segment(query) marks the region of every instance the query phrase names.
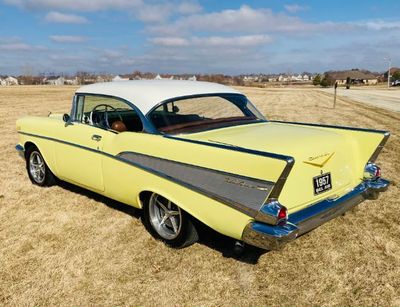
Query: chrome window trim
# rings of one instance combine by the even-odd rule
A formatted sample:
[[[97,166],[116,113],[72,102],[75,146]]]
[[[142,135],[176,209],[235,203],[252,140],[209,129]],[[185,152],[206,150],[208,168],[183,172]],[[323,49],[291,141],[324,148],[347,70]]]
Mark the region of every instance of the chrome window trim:
[[[214,96],[231,95],[241,96],[247,99],[248,98],[244,95],[240,93],[226,93],[221,92],[217,93],[210,93],[198,94],[188,95],[178,96],[171,98],[166,99],[158,103],[154,106],[146,113],[146,117],[147,117],[156,109],[163,104],[175,101],[189,99],[194,98],[198,98]]]
[[[246,96],[240,93],[207,93],[203,94],[199,94],[189,95],[179,96],[172,98],[167,99],[162,101],[158,103],[147,112],[145,116],[157,132],[157,134],[165,135],[169,135],[168,134],[162,133],[157,130],[151,122],[151,120],[149,117],[152,112],[162,105],[166,103],[182,100],[194,98],[198,98],[207,97],[217,96],[222,97],[223,95],[238,96],[244,97],[248,102],[262,117],[261,119],[257,119],[256,122],[242,123],[236,124],[239,125],[267,122],[267,121],[260,111],[256,108]],[[205,130],[208,131],[216,129],[222,129],[225,127],[219,127],[217,128],[209,129]],[[231,125],[228,127],[233,127],[237,125]]]
[[[152,124],[135,105],[131,102],[120,97],[111,95],[101,94],[97,94],[82,92],[80,92],[75,94],[75,96],[93,96],[98,97],[115,99],[120,101],[126,104],[132,108],[138,115],[141,121],[143,126],[143,130],[142,132],[154,134],[159,134],[159,133]],[[76,121],[74,117],[74,122],[79,122],[81,121]]]

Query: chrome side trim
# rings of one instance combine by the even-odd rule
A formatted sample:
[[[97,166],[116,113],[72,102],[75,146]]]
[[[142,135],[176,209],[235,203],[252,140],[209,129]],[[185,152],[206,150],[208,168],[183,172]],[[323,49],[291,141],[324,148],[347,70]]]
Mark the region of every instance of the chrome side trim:
[[[186,187],[192,190],[230,206],[253,217],[257,215],[264,201],[274,186],[273,182],[266,181],[258,179],[221,171],[152,156],[135,152],[121,152],[116,156],[133,165]]]
[[[366,199],[372,199],[376,198],[378,193],[385,191],[391,183],[387,180],[379,178],[375,180],[365,180],[348,193],[339,198],[332,200],[324,200],[311,206],[296,212],[289,215],[288,223],[286,225],[290,228],[285,228],[281,225],[274,226],[256,222],[249,223],[243,232],[242,239],[246,243],[257,246],[264,249],[271,250],[278,248],[284,244],[295,239],[296,237],[308,232],[317,227],[340,215],[354,207]]]
[[[289,174],[293,167],[296,160],[293,157],[280,154],[273,153],[254,150],[241,147],[222,144],[211,143],[202,141],[188,139],[176,137],[177,136],[164,135],[165,138],[197,144],[202,145],[214,147],[223,149],[236,151],[250,154],[257,155],[270,158],[282,160],[286,162],[286,165],[268,197],[268,202],[278,198],[281,192]]]
[[[44,139],[76,147],[106,156],[119,161],[141,169],[168,180],[173,181],[185,187],[196,191],[206,196],[223,203],[252,217],[255,217],[258,212],[253,202],[254,208],[245,205],[241,202],[238,202],[228,198],[221,197],[221,195],[215,194],[193,186],[185,182],[178,178],[174,178],[157,170],[137,162],[132,159],[130,160],[126,159],[126,157],[116,156],[94,149],[85,147],[80,145],[49,137],[32,134],[19,131],[17,132],[21,134]],[[261,189],[264,185],[268,190],[259,192],[265,192],[265,197],[267,197],[268,193],[271,191],[273,184],[272,182],[247,177],[204,168],[198,167],[198,168],[210,171],[215,171],[221,174],[232,175],[237,177],[232,177],[233,179],[242,181],[246,184],[247,180],[251,180],[251,185],[260,184]],[[260,208],[265,198],[258,205]],[[233,188],[237,188],[236,184]],[[195,167],[194,165],[187,165]]]
[[[202,145],[219,148],[222,149],[230,150],[256,155],[282,160],[287,162],[288,163],[294,162],[294,158],[293,157],[275,153],[261,151],[249,149],[242,147],[230,145],[212,143],[208,142],[188,139],[170,135],[164,135],[163,137],[170,139],[197,144]]]
[[[19,144],[18,143],[15,147],[15,148],[17,151],[20,157],[24,159],[25,161],[25,150],[23,146]]]

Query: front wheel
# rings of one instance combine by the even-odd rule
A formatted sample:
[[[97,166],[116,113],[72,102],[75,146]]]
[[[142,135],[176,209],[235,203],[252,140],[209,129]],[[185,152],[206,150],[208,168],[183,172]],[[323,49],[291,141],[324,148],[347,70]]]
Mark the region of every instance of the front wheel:
[[[147,230],[156,238],[164,242],[168,245],[175,248],[182,248],[190,245],[194,243],[198,240],[198,235],[196,230],[190,219],[189,215],[172,202],[159,194],[152,193],[149,198],[145,200],[143,207],[143,222]]]
[[[55,184],[55,176],[48,167],[42,155],[36,146],[31,146],[27,149],[26,156],[26,164],[28,175],[31,181],[35,184],[41,186],[50,186]]]

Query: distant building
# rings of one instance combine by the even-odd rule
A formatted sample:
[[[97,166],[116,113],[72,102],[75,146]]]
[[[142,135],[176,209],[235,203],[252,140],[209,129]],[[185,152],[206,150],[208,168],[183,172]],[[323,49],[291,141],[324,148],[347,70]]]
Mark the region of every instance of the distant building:
[[[310,77],[306,74],[305,73],[302,77],[302,80],[305,81],[310,81]]]
[[[155,78],[153,79],[158,80],[164,79],[159,75],[161,74],[157,74]]]
[[[4,80],[1,76],[0,79],[0,86],[6,86],[6,83],[5,78]]]
[[[278,81],[281,82],[288,82],[290,77],[289,77],[285,75],[281,75],[278,77]]]
[[[3,77],[1,83],[1,85],[6,86],[15,85],[19,85],[18,79],[12,76],[6,76],[8,77]]]
[[[378,77],[370,72],[358,70],[350,70],[346,71],[334,71],[325,73],[328,79],[331,79],[333,83],[337,82],[339,86],[340,85],[344,85],[347,83],[347,79],[349,79],[351,84],[355,84],[376,85],[378,82]]]
[[[78,85],[79,83],[79,81],[77,77],[73,78],[65,78],[64,83],[67,85]]]
[[[44,78],[43,83],[50,85],[55,85],[57,86],[64,85],[65,81],[64,77],[60,76],[52,76]]]
[[[259,77],[258,79],[258,76],[250,75],[248,76],[244,76],[243,79],[244,82],[254,82],[258,81]]]
[[[111,80],[114,82],[125,81],[130,79],[128,78],[124,78],[118,75],[116,76]]]
[[[398,71],[400,71],[400,68],[394,67],[393,66],[390,70],[390,76],[393,76],[394,73]],[[386,71],[383,76],[383,81],[387,81],[388,77],[388,71]]]
[[[195,75],[193,75],[193,76],[188,78],[189,81],[197,81],[197,79]]]

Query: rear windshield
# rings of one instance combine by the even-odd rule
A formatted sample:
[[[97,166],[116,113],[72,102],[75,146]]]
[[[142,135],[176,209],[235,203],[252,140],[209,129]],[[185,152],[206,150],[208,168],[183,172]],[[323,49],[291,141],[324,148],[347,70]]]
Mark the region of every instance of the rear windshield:
[[[251,104],[245,96],[237,94],[228,94],[224,95],[215,95],[191,97],[169,101],[162,104],[148,114],[150,120],[159,132],[170,134],[198,132],[218,128],[226,127],[241,124],[248,124],[265,120],[258,110]]]

